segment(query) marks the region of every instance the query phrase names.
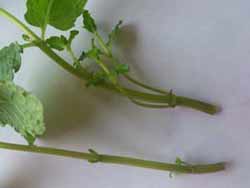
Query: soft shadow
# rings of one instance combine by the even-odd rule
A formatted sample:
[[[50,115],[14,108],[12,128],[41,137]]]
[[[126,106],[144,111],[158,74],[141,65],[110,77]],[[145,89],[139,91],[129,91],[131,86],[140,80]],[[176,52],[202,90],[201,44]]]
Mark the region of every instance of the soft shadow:
[[[54,140],[65,135],[70,134],[85,129],[89,129],[89,122],[95,118],[97,109],[99,104],[110,105],[112,102],[112,100],[108,100],[113,96],[111,95],[109,96],[104,93],[98,89],[85,87],[85,82],[78,79],[60,70],[56,74],[48,72],[46,76],[47,81],[42,82],[40,86],[36,90],[44,106],[46,133],[41,139],[50,140]]]
[[[23,160],[19,160],[18,167],[16,164],[15,167],[15,171],[12,172],[14,173],[10,173],[7,179],[3,182],[1,182],[1,187],[6,188],[29,188],[40,187],[39,185],[41,182],[44,176],[44,170],[48,170],[48,166],[46,163],[46,161],[41,158],[40,157],[41,160],[38,158],[34,160],[30,161],[28,160],[30,159],[27,155],[27,159]]]
[[[137,64],[138,60],[136,56],[137,55],[135,55],[138,49],[138,33],[137,26],[134,24],[126,24],[128,25],[124,25],[121,29],[121,31],[114,44],[116,49],[115,52],[121,61],[121,63],[125,63],[130,65],[132,72],[133,72],[137,75],[139,75],[145,78],[145,74],[146,74],[138,63]]]

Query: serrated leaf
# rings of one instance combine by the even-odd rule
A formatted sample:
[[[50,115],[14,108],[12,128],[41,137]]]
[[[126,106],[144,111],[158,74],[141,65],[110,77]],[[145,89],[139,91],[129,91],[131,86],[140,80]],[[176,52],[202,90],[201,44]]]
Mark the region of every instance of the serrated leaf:
[[[94,18],[91,16],[88,10],[84,10],[83,15],[83,20],[84,28],[90,32],[92,33],[96,32],[97,28]]]
[[[67,30],[73,27],[76,20],[81,14],[85,5],[87,1],[88,0],[27,0],[27,11],[25,15],[25,18],[27,22],[34,26],[39,27],[41,28],[46,27],[47,24],[61,30]]]
[[[22,49],[17,43],[13,43],[6,47],[5,47],[0,50],[0,80],[7,80],[12,81],[14,78],[14,73],[18,71],[20,69],[21,63],[21,57]]]
[[[51,37],[46,40],[46,41],[49,46],[50,47],[57,50],[61,51],[65,49],[67,44],[67,39],[63,36],[60,37],[54,36]]]
[[[43,107],[40,101],[34,96],[24,90],[20,87],[15,85],[12,81],[0,81],[0,126],[4,126],[8,125],[12,127],[26,139],[29,144],[33,144],[37,136],[42,135],[45,131],[43,116]]]

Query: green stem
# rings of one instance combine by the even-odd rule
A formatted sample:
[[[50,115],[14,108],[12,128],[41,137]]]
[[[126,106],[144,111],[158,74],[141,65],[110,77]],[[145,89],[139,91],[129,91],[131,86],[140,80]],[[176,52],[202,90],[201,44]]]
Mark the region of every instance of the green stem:
[[[103,62],[98,59],[94,59],[96,62],[106,74],[110,77],[110,73],[111,74],[108,68]],[[113,82],[113,79],[110,80]],[[116,80],[115,83],[113,84],[116,84]]]
[[[168,92],[163,90],[152,87],[136,80],[129,75],[127,74],[123,76],[125,77],[125,78],[132,83],[134,83],[136,85],[148,90],[154,91],[154,92],[162,94],[168,94]]]
[[[221,109],[217,106],[204,102],[198,100],[185,97],[181,96],[175,96],[175,102],[176,106],[181,106],[191,108],[199,111],[204,112],[208,114],[213,115],[219,112],[220,112]],[[128,94],[133,98],[147,102],[156,103],[166,104],[170,104],[171,103],[171,99],[170,95],[160,95],[144,93],[139,91],[131,90],[132,89],[123,88],[126,92]]]
[[[77,64],[81,64],[80,63],[77,58],[72,49],[71,46],[67,46],[66,48],[68,52],[72,59],[73,59],[75,65],[77,62]]]
[[[2,15],[3,16],[16,25],[24,32],[31,37],[32,40],[37,41],[41,39],[32,31],[24,24],[14,16],[7,11],[1,8],[0,9],[0,15]]]
[[[0,142],[0,148],[5,149],[17,151],[29,152],[36,153],[53,155],[73,158],[87,160],[90,162],[94,162],[107,163],[132,166],[151,169],[167,171],[183,173],[198,174],[207,173],[211,173],[221,171],[225,169],[225,163],[221,162],[221,163],[210,164],[204,165],[184,165],[172,164],[160,162],[145,160],[128,157],[114,156],[110,155],[99,154],[90,149],[90,153],[79,152],[67,150],[51,148],[45,147],[31,146],[15,144]]]
[[[36,47],[37,45],[35,43],[31,42],[32,43],[26,43],[21,45],[21,46],[23,49],[32,47]]]
[[[46,34],[47,25],[49,21],[49,17],[53,3],[54,3],[54,0],[51,0],[49,3],[45,17],[45,20],[41,30],[41,36],[42,40],[45,40]]]
[[[104,41],[101,36],[100,36],[98,32],[95,32],[94,34],[99,44],[104,51],[104,52],[108,57],[112,58],[112,53],[108,47],[106,45]]]
[[[37,46],[49,57],[56,63],[64,69],[83,80],[88,80],[92,78],[92,75],[86,70],[82,68],[75,68],[75,67],[71,65],[62,58],[55,53],[52,49],[48,47],[46,43],[40,38],[24,24],[14,16],[5,10],[1,8],[0,9],[0,15],[4,16],[5,17],[15,24],[28,35],[29,35],[32,40],[35,41]],[[220,109],[217,106],[210,104],[197,100],[184,97],[180,96],[175,96],[176,100],[176,105],[178,105],[195,109],[199,111],[207,113],[212,115],[217,113]],[[171,104],[172,100],[169,94],[167,95],[156,95],[142,92],[133,90],[126,88],[122,88],[122,89],[126,94],[129,98],[138,99],[138,100],[153,103]],[[111,85],[107,84],[103,85],[102,86],[102,87],[110,89],[119,93],[122,93]]]
[[[94,33],[99,44],[103,50],[105,54],[109,59],[110,57],[114,65],[118,64],[118,62],[113,56],[112,52],[105,42],[104,41],[102,37],[100,36],[98,32],[96,32]],[[126,74],[124,76],[127,80],[136,85],[148,90],[153,91],[157,93],[163,94],[167,94],[169,93],[160,89],[155,88],[140,82],[131,77],[130,75]]]
[[[148,108],[153,108],[157,109],[164,108],[171,108],[171,106],[169,105],[161,105],[157,104],[156,106],[156,104],[152,104],[146,103],[132,99],[131,100],[132,102],[137,105],[140,106]]]

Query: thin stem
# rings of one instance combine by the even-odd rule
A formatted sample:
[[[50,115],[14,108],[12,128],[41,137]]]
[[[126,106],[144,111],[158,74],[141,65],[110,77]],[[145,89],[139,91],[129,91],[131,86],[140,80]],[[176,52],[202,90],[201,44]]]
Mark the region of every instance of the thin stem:
[[[20,45],[23,49],[32,47],[36,47],[37,45],[32,42],[31,43],[27,43]]]
[[[46,34],[47,25],[49,21],[49,17],[53,3],[54,3],[54,0],[51,0],[49,3],[45,17],[44,23],[41,30],[41,36],[42,40],[45,40]]]
[[[145,84],[131,77],[130,75],[126,74],[123,76],[129,81],[145,89],[153,91],[157,93],[164,94],[168,94],[168,92],[160,89],[155,88],[151,86]]]
[[[105,73],[110,77],[110,73],[111,74],[108,68],[103,62],[98,59],[94,59],[98,65],[102,68]],[[111,81],[113,82],[113,78]],[[116,84],[116,80],[115,83],[113,84]]]
[[[1,8],[0,9],[0,15],[4,16],[6,18],[16,25],[23,31],[28,35],[30,36],[32,40],[37,41],[41,39],[32,31],[24,24],[14,16],[7,11]]]
[[[131,100],[133,103],[139,106],[145,107],[148,108],[153,108],[157,109],[164,108],[171,108],[171,106],[169,105],[159,105],[146,103],[135,100]]]
[[[96,32],[94,33],[96,37],[99,44],[104,51],[105,54],[109,59],[110,57],[114,65],[119,64],[117,60],[118,59],[115,59],[113,55],[111,50],[110,49],[104,41],[102,37],[100,36],[98,32]],[[125,74],[124,76],[127,80],[136,85],[148,90],[153,91],[157,93],[163,94],[167,94],[169,93],[165,91],[160,89],[155,88],[151,86],[150,86],[138,81],[130,76],[131,75]]]
[[[45,147],[31,146],[15,144],[0,142],[0,148],[5,149],[17,151],[29,152],[36,153],[53,155],[73,158],[87,160],[90,162],[94,162],[107,163],[131,166],[159,170],[175,172],[184,173],[197,174],[208,173],[212,173],[224,170],[225,168],[225,163],[221,162],[221,163],[210,164],[204,165],[184,165],[172,164],[160,162],[145,160],[128,157],[115,156],[111,155],[99,154],[92,150],[89,149],[90,153],[79,152],[67,150],[52,148]]]
[[[106,45],[104,41],[101,36],[100,36],[98,32],[95,32],[94,34],[99,44],[102,48],[103,49],[105,54],[109,57],[112,58],[112,53],[108,47]]]
[[[72,59],[73,59],[74,63],[80,64],[80,63],[73,51],[71,47],[72,46],[67,46],[67,48],[66,48],[68,52]]]
[[[134,101],[134,99],[128,95],[121,85],[119,83],[117,79],[117,77],[113,76],[108,68],[101,60],[97,59],[95,59],[96,63],[101,67],[106,74],[113,85],[117,90],[118,91],[122,94],[127,97],[132,101]]]

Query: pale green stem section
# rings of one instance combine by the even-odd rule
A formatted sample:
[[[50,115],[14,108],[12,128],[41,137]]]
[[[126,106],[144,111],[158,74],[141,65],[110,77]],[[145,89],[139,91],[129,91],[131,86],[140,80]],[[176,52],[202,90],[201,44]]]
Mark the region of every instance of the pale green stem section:
[[[112,53],[108,47],[106,45],[102,38],[99,34],[100,33],[96,32],[94,34],[99,44],[102,48],[103,49],[105,54],[109,57],[112,58]]]
[[[162,95],[167,94],[169,94],[169,92],[165,91],[160,89],[154,88],[150,86],[138,81],[139,80],[136,80],[129,75],[127,74],[125,74],[124,77],[131,82],[139,86],[140,86],[145,89],[153,91],[157,93],[164,94]]]
[[[21,46],[23,49],[32,47],[36,47],[37,45],[33,43],[24,43],[26,44],[22,44]]]
[[[42,40],[45,40],[46,31],[49,20],[49,16],[51,11],[52,6],[54,2],[54,0],[50,0],[46,14],[45,19],[41,32],[42,32],[41,35]]]
[[[87,160],[91,162],[109,163],[114,164],[125,165],[144,168],[159,170],[174,172],[185,173],[195,174],[210,173],[221,171],[225,169],[225,163],[219,163],[203,165],[197,164],[199,165],[184,165],[172,164],[160,162],[145,160],[128,157],[115,156],[111,155],[99,154],[93,151],[89,153],[79,152],[67,150],[53,148],[33,146],[30,146],[15,144],[0,142],[0,148],[5,149],[17,151],[29,152],[36,153],[53,155],[73,158]]]

